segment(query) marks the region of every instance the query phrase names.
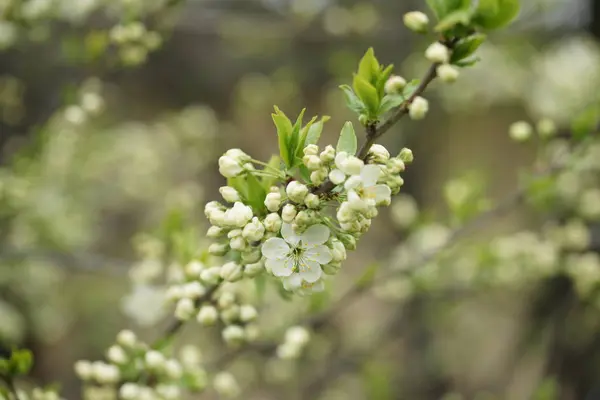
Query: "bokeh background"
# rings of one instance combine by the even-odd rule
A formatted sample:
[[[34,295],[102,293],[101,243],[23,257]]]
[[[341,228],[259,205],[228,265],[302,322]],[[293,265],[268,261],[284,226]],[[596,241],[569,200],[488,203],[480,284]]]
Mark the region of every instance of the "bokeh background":
[[[143,337],[155,338],[169,312],[158,299],[161,284],[146,285],[136,271],[163,271],[161,236],[170,222],[205,229],[203,202],[217,198],[222,181],[215,163],[221,153],[236,146],[260,160],[278,151],[270,114],[274,103],[291,116],[305,106],[309,115],[332,115],[320,143],[335,143],[342,122],[354,119],[336,86],[349,82],[360,56],[371,45],[382,62],[396,64],[396,72],[410,79],[419,77],[427,66],[422,54],[428,40],[409,32],[402,24],[403,12],[425,8],[423,1],[287,0],[196,0],[165,7],[156,0],[140,7],[139,15],[164,37],[156,51],[120,50],[104,45],[106,30],[128,18],[109,2],[61,0],[53,16],[10,27],[0,18],[0,344],[31,347],[37,359],[32,378],[39,383],[60,382],[66,399],[80,398],[80,386],[71,369],[77,359],[99,359],[122,327],[141,329]],[[600,311],[578,298],[568,279],[557,276],[516,284],[406,294],[398,287],[361,296],[314,336],[309,356],[294,365],[252,353],[228,365],[245,387],[243,398],[254,399],[594,399],[593,388],[600,388]],[[401,203],[383,212],[335,279],[328,296],[334,299],[375,263],[385,270],[407,255],[401,246],[408,238],[426,250],[452,227],[448,204],[467,181],[490,200],[501,199],[517,188],[522,170],[531,166],[538,152],[535,145],[516,145],[506,134],[513,120],[549,117],[564,127],[582,107],[600,98],[600,4],[595,0],[527,0],[518,21],[511,28],[492,35],[480,51],[481,63],[463,72],[457,85],[434,84],[426,97],[432,101],[430,116],[423,122],[402,121],[381,141],[395,154],[405,145],[413,150],[416,161],[407,169]],[[271,289],[260,302],[260,323],[266,332],[281,329],[321,305],[310,299],[284,300]],[[481,238],[538,226],[540,217],[519,206],[488,221],[474,235]],[[199,344],[209,362],[225,352],[216,333],[191,327],[179,341]],[[418,208],[429,225],[419,236],[409,236],[406,230]],[[199,398],[217,397],[209,390]]]

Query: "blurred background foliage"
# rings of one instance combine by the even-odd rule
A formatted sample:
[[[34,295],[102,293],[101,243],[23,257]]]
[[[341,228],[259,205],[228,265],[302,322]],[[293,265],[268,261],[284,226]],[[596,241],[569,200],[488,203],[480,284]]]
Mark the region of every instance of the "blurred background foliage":
[[[288,0],[103,1],[99,0],[4,0],[0,2],[0,343],[6,347],[17,344],[33,349],[37,362],[32,378],[41,383],[61,382],[65,398],[78,398],[79,385],[71,373],[74,360],[99,358],[120,327],[152,324],[166,315],[155,300],[163,288],[156,282],[165,266],[165,231],[184,224],[204,232],[203,202],[214,198],[221,183],[215,160],[228,148],[237,146],[258,159],[266,159],[277,150],[270,114],[273,104],[292,114],[307,106],[310,114],[332,115],[331,128],[353,118],[336,86],[348,82],[361,54],[372,45],[383,63],[394,63],[402,76],[418,77],[425,68],[422,53],[427,43],[405,29],[400,21],[404,12],[422,8],[422,1]],[[427,267],[420,272],[426,289],[415,293],[400,280],[350,304],[311,344],[308,355],[295,366],[271,358],[252,364],[259,355],[238,360],[231,368],[244,379],[246,398],[359,399],[585,399],[600,382],[599,310],[575,295],[574,279],[550,271],[528,280],[510,258],[512,269],[490,280],[501,284],[468,285],[448,290],[427,286]],[[528,0],[513,27],[492,36],[480,51],[481,63],[463,72],[456,86],[434,85],[432,115],[422,123],[403,122],[381,141],[393,152],[408,145],[417,157],[405,176],[404,196],[377,222],[343,267],[327,296],[334,297],[352,284],[374,263],[382,270],[414,263],[414,252],[435,248],[459,224],[516,189],[524,168],[536,158],[537,146],[512,144],[506,133],[512,120],[551,118],[564,127],[584,107],[600,99],[600,7],[595,0]],[[538,238],[517,231],[539,227],[542,216],[519,207],[487,222],[469,242],[500,235],[498,255],[539,247]],[[267,331],[280,329],[307,313],[327,306],[328,297],[285,302],[269,290],[261,300],[261,326]],[[474,261],[469,249],[438,261],[444,268],[428,271],[455,283]],[[184,337],[207,348],[206,359],[218,359],[223,351],[215,334],[191,330]],[[336,132],[325,130],[323,140],[333,142]],[[559,187],[568,188],[575,178],[566,176]],[[147,327],[147,335],[154,338],[159,330]],[[542,247],[536,257],[552,256]],[[139,304],[145,305],[148,313],[139,315]]]

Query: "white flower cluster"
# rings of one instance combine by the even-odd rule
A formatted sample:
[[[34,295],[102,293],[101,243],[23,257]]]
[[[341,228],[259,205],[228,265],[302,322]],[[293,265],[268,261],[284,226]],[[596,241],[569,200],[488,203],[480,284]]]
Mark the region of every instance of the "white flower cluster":
[[[36,387],[31,390],[31,393],[27,393],[27,392],[21,389],[17,389],[16,391],[19,400],[63,400],[63,398],[52,389],[48,389]],[[10,400],[16,397],[6,397],[0,392],[0,399],[5,400]]]
[[[106,356],[106,362],[98,361],[93,362],[81,360],[75,364],[76,375],[87,384],[86,398],[94,399],[97,387],[102,387],[109,391],[118,393],[118,397],[125,400],[173,400],[182,398],[181,378],[185,378],[186,388],[193,391],[200,391],[206,388],[208,381],[206,372],[199,364],[197,359],[190,361],[182,354],[181,361],[175,358],[169,358],[160,351],[152,349],[146,344],[138,340],[136,336],[132,331],[124,330],[117,335],[116,343],[107,349]],[[153,385],[139,383],[150,379]]]
[[[372,220],[378,213],[377,207],[390,204],[392,194],[398,193],[403,183],[400,174],[413,157],[410,149],[403,149],[398,157],[391,157],[385,147],[376,144],[371,146],[364,160],[342,151],[338,152],[331,146],[326,146],[321,152],[317,145],[311,143],[303,149],[302,163],[310,175],[310,181],[304,182],[279,173],[260,204],[246,204],[243,196],[232,186],[221,187],[220,192],[225,202],[233,205],[228,207],[217,201],[208,202],[204,213],[212,225],[206,235],[216,240],[209,248],[210,255],[227,258],[222,267],[207,270],[201,278],[215,284],[220,280],[234,282],[246,277],[252,278],[264,270],[282,279],[285,289],[301,294],[307,294],[324,289],[324,274],[336,274],[346,257],[346,249],[356,249],[356,239],[368,230]],[[256,170],[249,155],[238,149],[230,149],[219,160],[219,171],[227,178],[235,178],[249,174],[258,177],[275,174],[271,169]],[[323,192],[317,188],[329,181],[335,189]],[[338,209],[334,216],[328,213],[332,206]]]
[[[238,264],[231,261],[220,266],[210,267],[199,261],[195,260],[187,264],[183,269],[184,273],[178,276],[172,277],[172,283],[165,293],[167,301],[175,303],[175,315],[178,320],[186,321],[195,318],[203,326],[213,326],[220,320],[224,325],[222,332],[222,337],[227,344],[234,346],[256,339],[259,333],[254,322],[258,316],[257,310],[250,304],[241,303],[234,284],[230,283],[234,274],[242,273],[242,267]],[[233,278],[237,281],[242,276]]]

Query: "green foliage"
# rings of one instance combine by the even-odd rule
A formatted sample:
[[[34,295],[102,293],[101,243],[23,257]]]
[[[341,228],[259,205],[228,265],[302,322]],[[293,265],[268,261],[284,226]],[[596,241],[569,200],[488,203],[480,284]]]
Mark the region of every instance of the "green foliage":
[[[320,120],[314,123],[308,128],[308,132],[306,138],[305,145],[313,144],[317,144],[318,142],[324,127],[324,123],[331,119],[329,116],[323,116]]]
[[[595,104],[591,105],[586,108],[578,115],[574,119],[571,126],[571,130],[573,135],[576,139],[582,139],[586,137],[591,134],[596,133],[600,128],[600,102]]]
[[[275,113],[272,114],[272,118],[275,124],[277,131],[280,154],[281,158],[287,167],[291,169],[292,163],[292,154],[290,150],[292,138],[293,127],[291,122],[287,116],[277,107],[275,105]]]
[[[348,107],[359,115],[359,119],[366,119],[366,121],[377,121],[381,113],[381,105],[385,95],[385,84],[392,73],[393,65],[385,66],[381,65],[375,56],[374,51],[371,47],[360,60],[358,70],[354,75],[352,88],[347,85],[340,86],[346,97],[346,102]]]
[[[520,4],[519,0],[480,0],[477,8],[473,17],[473,22],[478,26],[484,29],[491,30],[502,28],[510,23],[518,16],[520,9]]]
[[[336,151],[339,152],[345,152],[350,155],[354,155],[357,150],[357,140],[355,132],[352,123],[348,121],[344,125],[341,131],[339,139],[337,144]]]
[[[483,34],[474,34],[458,41],[458,43],[456,44],[452,53],[450,62],[454,64],[464,60],[469,57],[473,55],[478,48],[483,44],[487,36]]]
[[[33,365],[33,355],[31,351],[26,349],[20,350],[13,350],[11,354],[10,358],[4,358],[0,359],[0,375],[4,377],[11,378],[17,376],[24,375],[28,374],[31,369]]]
[[[469,28],[480,28],[488,30],[492,30],[501,28],[507,25],[516,18],[520,10],[520,5],[519,0],[480,0],[475,8],[470,0],[427,0],[427,4],[434,13],[439,21],[435,29],[438,32],[446,32],[458,26]]]
[[[254,211],[259,214],[263,213],[265,209],[264,202],[267,192],[262,182],[253,174],[246,174],[246,175],[228,179],[228,185],[236,189],[244,203],[251,206]]]

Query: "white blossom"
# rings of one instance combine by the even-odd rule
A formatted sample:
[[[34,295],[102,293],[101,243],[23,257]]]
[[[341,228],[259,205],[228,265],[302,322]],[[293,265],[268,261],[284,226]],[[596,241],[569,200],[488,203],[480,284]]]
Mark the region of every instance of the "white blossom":
[[[180,320],[188,320],[193,316],[195,308],[193,300],[186,298],[181,298],[177,303],[175,310],[175,316]]]
[[[225,280],[230,282],[234,282],[240,280],[243,275],[243,270],[241,266],[235,262],[231,261],[232,262],[228,262],[221,267],[220,276]]]
[[[403,77],[395,75],[392,75],[386,82],[384,89],[387,94],[394,94],[401,93],[402,89],[406,86],[407,82],[406,81]]]
[[[403,21],[406,27],[411,30],[418,33],[422,33],[426,32],[429,24],[429,19],[426,14],[418,11],[414,11],[404,14]]]
[[[425,53],[426,58],[430,61],[436,63],[448,63],[450,58],[450,51],[446,46],[439,42],[435,42],[428,47]]]
[[[255,242],[261,240],[263,237],[265,232],[265,228],[262,224],[257,217],[253,217],[252,221],[244,226],[244,228],[242,232],[242,236],[246,239],[251,242]]]
[[[253,213],[251,207],[247,206],[240,202],[235,202],[233,207],[225,211],[225,223],[230,226],[237,227],[241,228],[252,219]]]
[[[137,344],[137,338],[135,334],[135,333],[130,330],[122,330],[117,334],[117,338],[116,339],[117,343],[124,347],[129,348],[131,348]]]
[[[298,279],[313,283],[321,277],[322,272],[321,265],[329,263],[332,258],[331,250],[323,244],[329,239],[330,231],[325,225],[320,224],[312,225],[303,234],[297,234],[290,224],[283,224],[281,232],[283,238],[270,238],[263,244],[262,253],[267,259],[267,268],[276,276],[284,278],[284,282],[289,281],[295,283]]]
[[[221,372],[215,375],[213,382],[214,389],[221,395],[232,398],[236,397],[240,394],[241,390],[236,380],[232,374],[228,372]]]
[[[296,203],[303,203],[305,198],[308,193],[308,187],[305,185],[297,181],[291,181],[286,188],[286,193],[289,199]]]
[[[422,97],[418,96],[412,102],[409,107],[409,116],[414,120],[420,120],[424,118],[429,110],[429,104],[427,100]]]
[[[291,204],[286,204],[283,208],[281,217],[283,221],[284,222],[290,224],[288,223],[294,222],[293,221],[297,214],[297,211],[295,206]]]
[[[375,205],[383,204],[388,205],[391,201],[391,189],[386,185],[376,184],[381,174],[381,168],[375,165],[366,165],[361,168],[359,175],[355,175],[346,181],[344,186],[348,193],[348,201],[356,210],[365,208],[357,202],[362,201],[367,205],[371,202]]]
[[[281,199],[281,195],[278,190],[277,192],[271,192],[267,194],[264,203],[267,209],[272,212],[276,212],[279,210],[281,203],[282,197]]]
[[[448,83],[452,83],[456,81],[460,74],[458,68],[453,66],[449,64],[443,64],[438,66],[436,70],[437,74],[441,81]]]
[[[240,308],[240,319],[244,322],[249,322],[253,320],[257,317],[258,314],[256,309],[253,305],[245,304],[247,305],[242,305]]]
[[[197,315],[197,319],[200,324],[207,326],[214,324],[218,318],[218,311],[214,306],[210,305],[203,305],[200,309]]]
[[[229,325],[223,329],[222,334],[223,340],[228,344],[238,344],[244,341],[245,335],[245,331],[241,326],[235,325]]]

